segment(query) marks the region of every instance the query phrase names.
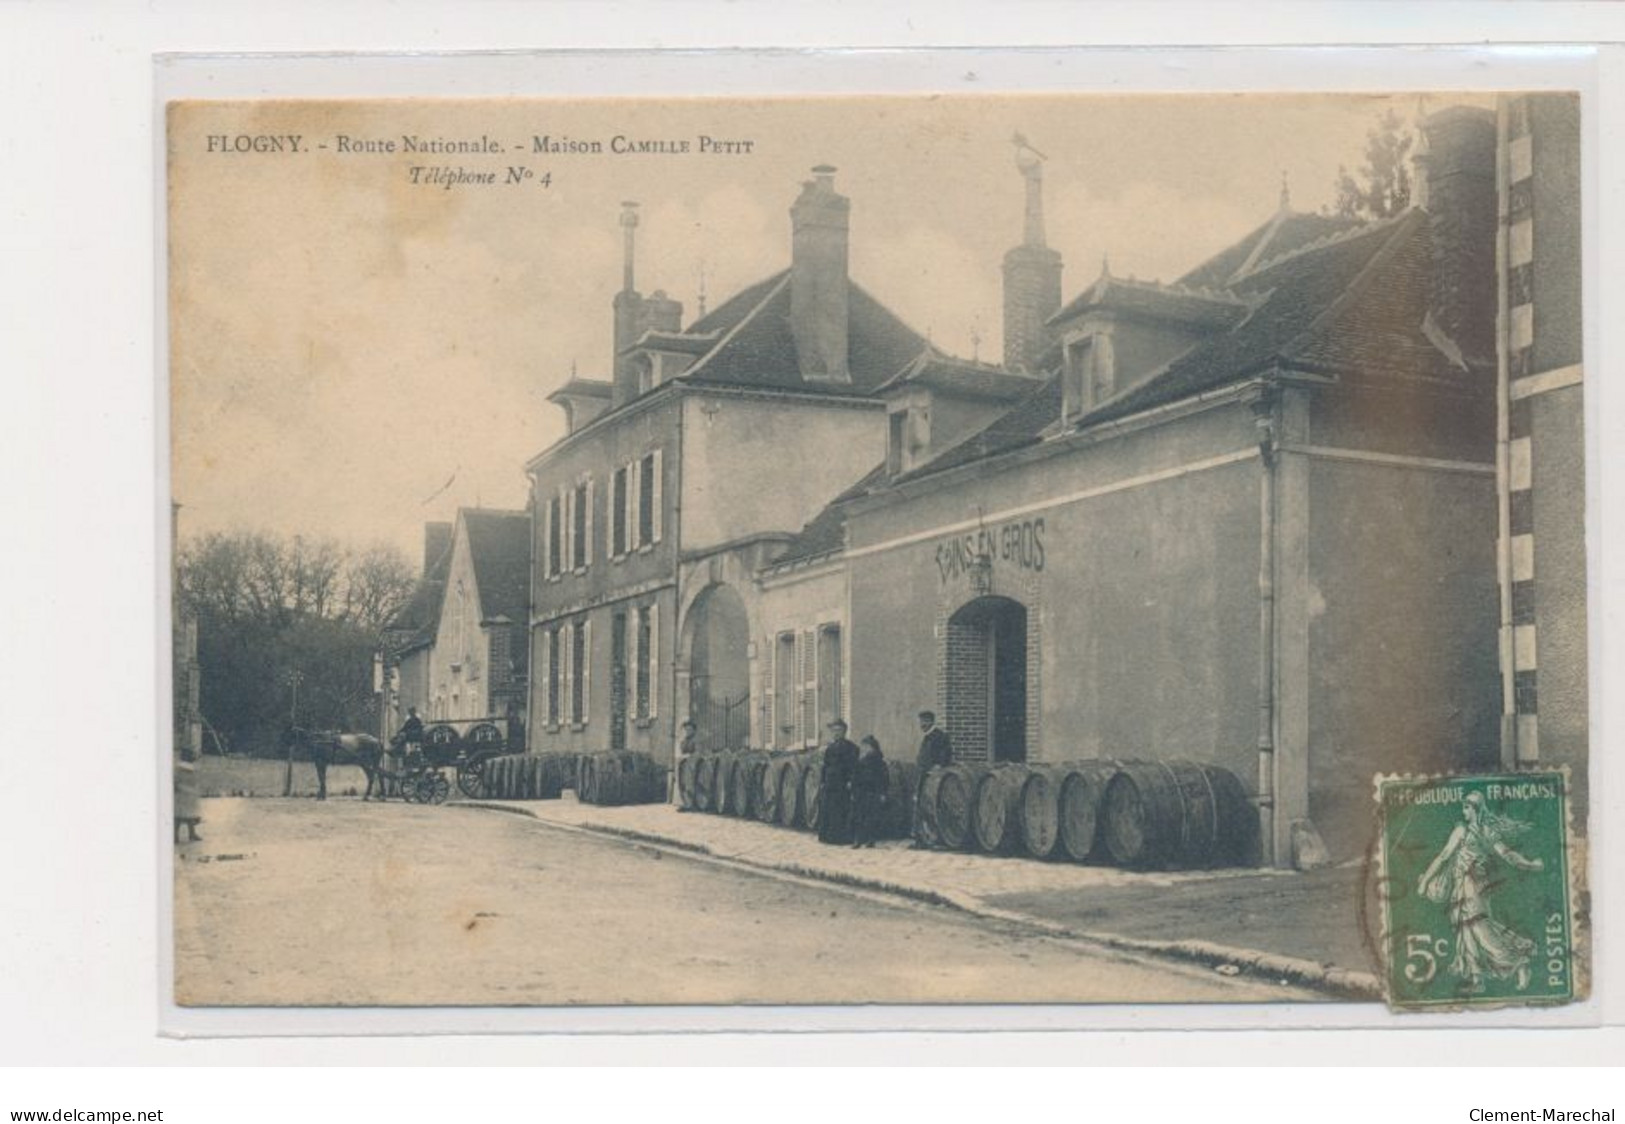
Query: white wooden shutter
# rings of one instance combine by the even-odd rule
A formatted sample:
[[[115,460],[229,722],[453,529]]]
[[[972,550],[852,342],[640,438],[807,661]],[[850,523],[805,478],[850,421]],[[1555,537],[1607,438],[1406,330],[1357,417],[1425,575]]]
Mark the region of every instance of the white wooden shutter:
[[[579,720],[584,724],[589,721],[591,709],[591,671],[593,660],[591,622],[590,618],[582,622],[583,635],[582,650],[582,713]]]
[[[537,629],[532,631],[539,647],[531,666],[537,671],[542,690],[542,697],[531,718],[533,725],[537,720],[538,715],[543,725],[552,724],[553,717],[549,710],[550,692],[551,657],[548,631],[544,629]]]
[[[642,506],[647,500],[643,494],[641,474],[641,461],[635,459],[627,464],[629,498],[628,507],[628,526],[627,541],[629,551],[634,551],[644,545],[641,536],[642,521],[641,516]]]
[[[819,740],[816,683],[816,632],[808,630],[800,633],[799,654],[800,690],[799,695],[801,710],[800,721],[803,744],[817,744]]]
[[[585,539],[583,550],[584,564],[590,566],[592,562],[594,531],[594,482],[590,477],[586,483],[584,495],[586,510],[584,525]]]
[[[766,672],[763,695],[765,701],[764,746],[775,747],[779,745],[777,697],[776,696],[778,649],[777,635],[769,634],[767,642],[767,655],[763,662]]]
[[[560,628],[560,655],[563,666],[559,704],[559,709],[563,720],[572,723],[577,720],[574,706],[575,692],[574,688],[576,671],[574,657],[574,622]]]
[[[574,511],[574,488],[567,486],[561,489],[561,505],[560,509],[563,526],[561,538],[560,565],[560,573],[566,573],[573,569]]]
[[[648,698],[648,717],[653,718],[658,716],[659,676],[659,619],[658,604],[650,604],[649,609],[649,635],[648,668],[649,691]]]
[[[652,542],[659,543],[662,535],[662,514],[663,510],[662,499],[663,492],[662,469],[662,450],[656,449],[653,453],[652,487],[650,500],[651,508]]]
[[[539,518],[536,522],[540,537],[536,558],[543,578],[550,576],[549,569],[549,554],[551,518],[551,502],[543,502],[540,507]]]

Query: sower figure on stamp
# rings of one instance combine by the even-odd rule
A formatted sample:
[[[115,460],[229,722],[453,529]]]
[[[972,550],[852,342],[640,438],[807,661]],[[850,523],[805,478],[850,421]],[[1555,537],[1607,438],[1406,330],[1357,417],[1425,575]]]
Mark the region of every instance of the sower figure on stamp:
[[[917,757],[918,776],[923,778],[930,769],[952,764],[952,748],[949,734],[937,727],[935,712],[923,709],[918,715],[922,737]],[[926,844],[921,827],[921,817],[918,805],[918,789],[916,789],[912,821],[915,849],[924,848]]]
[[[830,741],[824,750],[820,784],[819,840],[825,843],[843,844],[852,842],[852,787],[860,755],[858,747],[847,738],[847,723],[838,718],[829,723]]]
[[[1529,985],[1531,961],[1538,947],[1535,942],[1490,917],[1487,895],[1493,887],[1490,868],[1495,856],[1520,871],[1542,871],[1545,863],[1539,858],[1529,859],[1510,848],[1504,840],[1527,829],[1528,825],[1486,809],[1482,794],[1471,791],[1462,803],[1464,822],[1453,829],[1445,845],[1418,880],[1418,891],[1431,901],[1448,903],[1449,917],[1456,934],[1455,951],[1449,970],[1462,979],[1469,993],[1484,990],[1486,977],[1497,979],[1513,978],[1521,991]]]
[[[873,847],[880,830],[889,778],[885,761],[878,740],[872,735],[866,735],[861,741],[861,753],[854,773],[853,790],[853,848]]]

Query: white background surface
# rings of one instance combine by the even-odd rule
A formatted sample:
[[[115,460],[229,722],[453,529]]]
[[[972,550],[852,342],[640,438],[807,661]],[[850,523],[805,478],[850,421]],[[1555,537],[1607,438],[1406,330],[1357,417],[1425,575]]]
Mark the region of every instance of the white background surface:
[[[283,3],[274,12],[203,4],[11,4],[0,9],[0,400],[8,407],[0,498],[0,843],[0,1061],[23,1064],[171,1065],[552,1062],[937,1062],[1537,1064],[1614,1063],[1624,1055],[1619,901],[1599,892],[1597,997],[1587,1019],[1616,1029],[1474,1032],[1368,1031],[1193,1033],[1144,1029],[1179,1024],[1169,1011],[1088,1012],[1096,1034],[549,1036],[184,1041],[160,1037],[157,790],[160,594],[161,397],[155,379],[153,53],[634,47],[1156,43],[1473,42],[1625,39],[1625,10],[1610,5],[932,4],[692,4],[356,4],[333,10]],[[1619,287],[1602,263],[1619,260],[1625,70],[1616,51],[1603,68],[1599,193],[1591,198],[1588,344],[1594,759],[1598,763],[1593,884],[1625,885],[1620,839],[1622,760],[1619,638],[1623,605],[1619,457],[1625,420],[1608,380],[1620,354]],[[134,1091],[237,1107],[233,1119],[272,1119],[280,1105],[379,1097],[429,1112],[441,1096],[502,1088],[445,1079],[301,1082],[214,1074],[178,1083],[159,1076],[103,1075],[90,1084],[45,1074],[41,1107],[142,1107]],[[1270,1083],[1268,1096],[1239,1076],[1192,1082],[1130,1081],[1142,1108],[1178,1094],[1187,1109],[1214,1116],[1355,1118],[1392,1103],[1388,1085],[1367,1079]],[[1298,83],[1393,87],[1400,57],[1353,66],[1332,56],[1146,55],[1124,59],[1129,88],[1262,87]],[[1467,1119],[1467,1108],[1562,1107],[1569,1078],[1508,1078],[1415,1080],[1415,1119]],[[731,62],[748,82],[825,81],[839,60],[794,55]],[[785,1078],[777,1093],[725,1095],[723,1082],[703,1101],[794,1119],[819,1105]],[[860,62],[848,77],[950,80],[941,60]],[[988,89],[1031,68],[966,54],[963,67]],[[598,1082],[599,1105],[637,1095],[672,1104],[656,1082]],[[603,73],[630,82],[668,64],[602,56]],[[755,1026],[814,1025],[820,1015],[746,1012]],[[460,93],[492,93],[492,74],[520,74],[537,63],[511,58]],[[1306,1021],[1302,1011],[1237,1013],[1244,1023],[1286,1026]],[[0,1111],[22,1107],[23,1078],[0,1077]],[[378,72],[346,66],[355,93],[379,94]],[[1014,1025],[1078,1026],[1077,1011],[1036,1023],[1028,1011]],[[860,1027],[901,1026],[898,1016],[857,1014]],[[957,1026],[990,1026],[1003,1016],[982,1010]],[[1480,60],[1436,85],[1491,70]],[[220,93],[266,93],[252,82]]]

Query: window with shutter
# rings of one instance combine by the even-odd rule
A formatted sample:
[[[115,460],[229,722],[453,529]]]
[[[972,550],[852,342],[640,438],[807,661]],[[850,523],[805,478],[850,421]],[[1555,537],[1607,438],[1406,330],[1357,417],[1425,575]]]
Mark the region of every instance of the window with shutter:
[[[649,608],[649,630],[647,670],[649,685],[648,700],[649,704],[648,717],[653,718],[658,716],[659,666],[659,619],[658,604],[651,604]]]
[[[583,655],[582,660],[581,685],[582,701],[579,721],[584,725],[590,721],[591,693],[592,643],[591,619],[581,621]]]
[[[785,632],[778,635],[774,648],[774,688],[775,701],[773,743],[782,748],[789,748],[795,743],[796,725],[796,640],[794,632]]]
[[[651,454],[653,459],[652,482],[649,503],[651,511],[652,542],[658,543],[661,539],[663,519],[663,495],[662,452],[658,449]]]
[[[655,489],[655,453],[650,453],[642,458],[638,465],[639,492],[640,498],[638,532],[638,542],[640,546],[651,544],[654,540],[653,498]]]
[[[582,570],[587,566],[590,525],[590,494],[588,481],[576,485],[571,494],[571,569]]]
[[[800,641],[799,666],[801,690],[801,720],[802,744],[809,746],[819,745],[820,733],[817,716],[816,639],[814,631],[809,630],[801,632]]]
[[[629,646],[634,654],[635,682],[635,715],[640,719],[647,719],[651,714],[650,692],[652,681],[651,651],[650,646],[653,607],[648,605],[637,609],[634,643]]]
[[[627,469],[623,466],[615,471],[612,480],[611,514],[612,524],[611,557],[619,557],[628,552],[627,524],[628,520]]]
[[[562,503],[564,529],[562,539],[562,549],[560,569],[561,573],[573,568],[575,533],[575,492],[573,488],[565,488]]]
[[[836,624],[827,624],[820,627],[818,634],[818,680],[817,687],[821,725],[843,716],[841,628]]]
[[[594,481],[589,478],[585,485],[583,501],[586,511],[583,534],[583,553],[582,566],[587,567],[591,565],[593,557],[595,504],[594,499]]]
[[[557,576],[562,568],[562,559],[563,555],[561,537],[563,533],[562,500],[562,492],[558,492],[551,497],[548,504],[546,520],[547,530],[547,550],[545,572],[548,579]]]

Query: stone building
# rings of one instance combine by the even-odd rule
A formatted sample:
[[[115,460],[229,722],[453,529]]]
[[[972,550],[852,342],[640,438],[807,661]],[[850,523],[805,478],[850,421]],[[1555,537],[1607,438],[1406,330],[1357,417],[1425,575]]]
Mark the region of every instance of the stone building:
[[[943,717],[959,759],[1037,761],[1096,756],[1194,757],[1226,765],[1249,785],[1260,812],[1259,859],[1280,866],[1354,857],[1370,842],[1371,779],[1376,772],[1483,768],[1497,764],[1496,397],[1496,116],[1485,110],[1452,108],[1427,119],[1422,205],[1374,224],[1281,209],[1246,238],[1169,285],[1102,276],[1045,321],[1040,384],[971,435],[918,454],[895,426],[885,462],[813,521],[760,580],[770,589],[800,568],[849,607],[851,722],[895,751],[912,751],[915,710],[928,705]]]
[[[620,218],[625,240],[623,285],[613,302],[614,369],[609,379],[573,378],[551,396],[569,416],[569,434],[528,463],[534,533],[530,620],[532,724],[537,748],[572,751],[636,748],[670,758],[677,724],[692,714],[704,745],[744,745],[755,737],[757,574],[816,513],[884,456],[887,420],[881,387],[921,353],[927,343],[847,276],[850,202],[834,189],[834,168],[819,166],[792,205],[790,267],[750,286],[684,327],[682,306],[659,291],[645,297],[635,288],[637,209],[627,203]],[[826,633],[825,666],[842,666],[837,631]]]
[[[810,746],[837,714],[897,755],[912,756],[919,708],[938,712],[962,761],[1043,761],[1086,757],[1197,758],[1226,766],[1245,782],[1258,809],[1258,861],[1287,867],[1355,857],[1370,843],[1373,775],[1564,761],[1584,784],[1586,715],[1577,222],[1578,125],[1572,98],[1505,98],[1497,112],[1454,106],[1424,120],[1416,206],[1375,223],[1293,211],[1288,196],[1252,233],[1168,284],[1101,275],[1063,304],[1061,259],[1045,242],[1041,157],[1023,143],[1017,157],[1027,194],[1020,242],[1003,259],[1006,352],[999,366],[942,355],[845,277],[848,204],[821,167],[792,208],[792,264],[682,329],[680,306],[632,287],[634,209],[625,210],[626,281],[615,302],[613,379],[574,379],[553,396],[571,415],[570,436],[532,461],[532,709],[546,749],[640,748],[668,757],[675,723],[692,713],[705,745]]]
[[[383,643],[385,701],[383,737],[392,736],[413,706],[425,720],[461,720],[514,715],[523,718],[527,694],[525,623],[529,595],[530,529],[527,512],[462,507],[453,523],[427,523],[423,575],[408,601],[385,628]]]

